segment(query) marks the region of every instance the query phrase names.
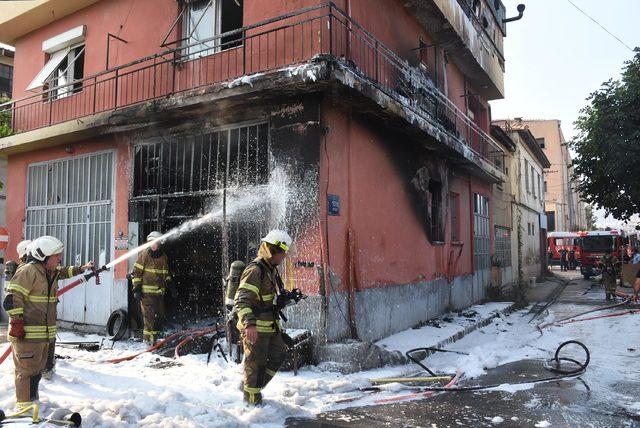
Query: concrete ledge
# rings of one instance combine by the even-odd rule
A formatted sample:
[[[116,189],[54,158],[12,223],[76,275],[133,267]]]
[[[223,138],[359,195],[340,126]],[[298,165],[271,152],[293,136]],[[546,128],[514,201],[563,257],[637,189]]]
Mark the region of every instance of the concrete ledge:
[[[315,356],[316,362],[321,368],[346,374],[364,370],[368,370],[389,365],[401,365],[406,363],[405,352],[412,348],[421,347],[429,347],[440,348],[457,341],[474,331],[490,324],[495,318],[509,314],[516,310],[516,304],[510,302],[492,310],[492,306],[500,304],[477,305],[460,312],[457,316],[459,322],[446,321],[454,317],[454,313],[448,313],[427,323],[421,327],[414,327],[381,340],[375,343],[352,341],[341,343],[336,343],[319,346]],[[450,331],[446,331],[445,338],[430,334],[432,329],[438,329],[435,325],[447,323],[451,323]],[[422,336],[435,337],[435,341],[426,343],[420,341]],[[470,320],[471,324],[464,326],[460,325],[462,320]],[[472,321],[469,315],[473,312],[479,315]]]
[[[403,353],[412,348],[421,347],[432,347],[439,348],[457,341],[474,331],[490,324],[495,318],[512,313],[517,308],[514,302],[495,303],[476,305],[459,312],[450,312],[414,328],[396,334],[376,342],[377,345],[389,350],[399,351]]]

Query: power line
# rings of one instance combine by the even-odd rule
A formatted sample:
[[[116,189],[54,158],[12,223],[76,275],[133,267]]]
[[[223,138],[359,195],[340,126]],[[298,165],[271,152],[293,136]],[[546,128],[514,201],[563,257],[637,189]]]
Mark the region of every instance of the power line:
[[[634,52],[634,50],[628,45],[615,35],[612,33],[595,19],[588,14],[583,10],[576,5],[572,0],[567,0],[571,5],[584,15],[595,23],[600,27],[607,33],[614,38],[625,47],[631,51]]]

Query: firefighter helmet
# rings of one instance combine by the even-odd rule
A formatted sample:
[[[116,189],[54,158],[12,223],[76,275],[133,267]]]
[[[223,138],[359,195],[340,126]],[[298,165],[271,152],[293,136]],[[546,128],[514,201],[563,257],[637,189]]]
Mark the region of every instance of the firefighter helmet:
[[[158,239],[162,237],[163,236],[160,232],[156,231],[152,231],[147,237],[147,242],[153,241]]]
[[[18,244],[16,248],[19,258],[21,258],[29,252],[29,245],[33,242],[30,240],[24,240],[19,243]]]
[[[280,248],[287,253],[292,244],[292,239],[288,233],[282,230],[277,230],[277,229],[269,232],[261,241],[271,244]]]
[[[64,244],[58,239],[52,236],[42,236],[33,241],[31,245],[31,255],[36,259],[40,261],[44,261],[48,257],[62,252],[64,248]]]

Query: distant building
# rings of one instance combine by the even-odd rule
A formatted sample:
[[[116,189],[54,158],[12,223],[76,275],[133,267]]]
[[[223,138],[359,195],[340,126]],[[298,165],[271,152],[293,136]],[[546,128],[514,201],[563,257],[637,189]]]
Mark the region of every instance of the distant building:
[[[545,179],[543,184],[548,227],[548,231],[570,231],[583,230],[587,228],[585,204],[580,198],[572,179],[571,156],[561,128],[561,123],[558,119],[544,120],[530,120],[518,118],[510,122],[513,127],[520,127],[530,130],[552,165],[545,170]]]
[[[546,245],[544,243],[546,235],[544,191],[544,171],[552,165],[534,137],[528,129],[514,124],[508,121],[492,121],[492,136],[503,145],[505,154],[504,168],[507,179],[505,183],[494,185],[495,247],[494,259],[503,267],[503,283],[518,281],[518,271],[522,271],[522,281],[530,282],[540,275],[545,266]]]

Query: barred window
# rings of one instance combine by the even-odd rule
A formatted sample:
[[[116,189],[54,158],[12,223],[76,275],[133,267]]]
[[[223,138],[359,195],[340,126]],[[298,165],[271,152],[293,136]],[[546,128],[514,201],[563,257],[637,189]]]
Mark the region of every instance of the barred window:
[[[489,269],[490,267],[490,240],[489,201],[488,197],[478,194],[474,194],[474,263],[476,270]]]
[[[26,221],[26,239],[34,239],[43,235],[55,236],[65,244],[64,257],[64,264],[80,264],[90,260],[100,263],[109,263],[111,256],[113,179],[114,157],[112,152],[81,156],[50,162],[30,165],[28,171]]]
[[[497,262],[499,262],[501,267],[509,267],[512,265],[511,260],[511,230],[506,228],[495,226],[495,239],[494,243],[495,247],[495,258]]]
[[[204,134],[179,137],[167,137],[157,142],[135,145],[134,164],[133,197],[141,197],[151,195],[164,195],[188,193],[206,193],[223,188],[225,184],[231,186],[266,184],[268,180],[268,152],[269,128],[266,122],[258,125],[240,126]]]

